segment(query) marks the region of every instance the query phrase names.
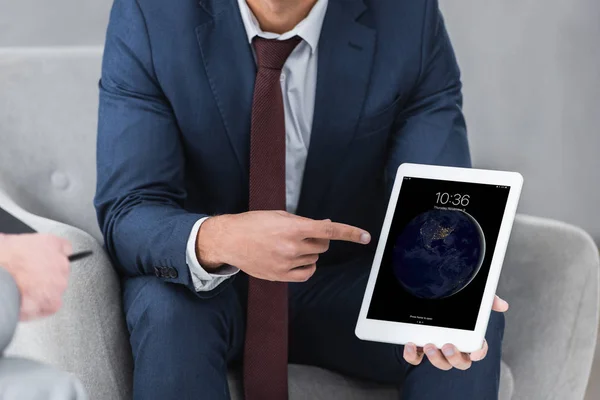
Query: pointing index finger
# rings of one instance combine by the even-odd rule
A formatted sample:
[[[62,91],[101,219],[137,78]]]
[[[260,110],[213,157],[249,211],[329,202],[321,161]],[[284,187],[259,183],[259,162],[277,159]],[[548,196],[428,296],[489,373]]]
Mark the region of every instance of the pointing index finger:
[[[308,237],[316,239],[338,240],[352,242],[362,244],[368,244],[372,238],[369,233],[359,228],[345,224],[338,223],[327,220],[323,221],[314,221],[311,225],[307,233]]]

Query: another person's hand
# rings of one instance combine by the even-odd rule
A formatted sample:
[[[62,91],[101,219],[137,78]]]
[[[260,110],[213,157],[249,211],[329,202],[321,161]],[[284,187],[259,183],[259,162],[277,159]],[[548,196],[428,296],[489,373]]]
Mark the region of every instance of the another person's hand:
[[[198,235],[196,248],[199,261],[206,270],[211,271],[224,264],[236,266],[248,274],[257,278],[272,281],[299,282],[308,280],[314,274],[319,255],[327,251],[331,240],[340,240],[364,244],[368,244],[371,238],[368,232],[355,227],[326,220],[318,221],[301,217],[282,211],[253,211],[240,214],[219,216],[210,218],[203,223]]]
[[[426,354],[432,365],[442,370],[449,370],[453,368],[462,370],[466,370],[470,368],[473,362],[481,361],[486,357],[488,349],[488,343],[484,340],[482,349],[469,354],[459,352],[455,346],[451,344],[444,345],[440,351],[434,344],[428,344],[422,348],[417,348],[415,344],[411,343],[405,344],[403,358],[409,363],[416,366],[420,364]],[[504,312],[508,310],[509,306],[507,302],[496,296],[493,305],[492,310],[499,312]]]
[[[21,304],[20,317],[22,321],[50,315],[58,311],[62,304],[62,296],[67,287],[70,267],[68,257],[73,251],[68,241],[54,236],[41,234],[5,235],[0,234],[0,266],[7,270],[13,277],[21,293]]]

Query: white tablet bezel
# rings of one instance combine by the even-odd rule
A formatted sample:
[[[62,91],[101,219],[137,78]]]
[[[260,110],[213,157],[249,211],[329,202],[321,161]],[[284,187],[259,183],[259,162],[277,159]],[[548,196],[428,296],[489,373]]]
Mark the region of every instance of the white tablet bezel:
[[[398,169],[370,275],[355,331],[356,337],[365,340],[397,344],[415,343],[419,347],[430,343],[440,348],[447,343],[453,343],[461,352],[472,352],[481,348],[485,334],[503,262],[518,204],[523,183],[523,178],[519,173],[511,172],[412,164],[402,164]],[[386,244],[396,208],[404,177],[509,186],[510,190],[491,262],[490,269],[474,331],[368,319],[367,315]]]

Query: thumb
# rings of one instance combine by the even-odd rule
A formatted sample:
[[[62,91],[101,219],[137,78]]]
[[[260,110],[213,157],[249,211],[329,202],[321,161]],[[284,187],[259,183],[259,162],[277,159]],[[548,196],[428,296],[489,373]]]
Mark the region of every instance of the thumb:
[[[497,296],[495,296],[492,308],[494,311],[501,312],[505,312],[509,309],[509,304],[504,300]]]

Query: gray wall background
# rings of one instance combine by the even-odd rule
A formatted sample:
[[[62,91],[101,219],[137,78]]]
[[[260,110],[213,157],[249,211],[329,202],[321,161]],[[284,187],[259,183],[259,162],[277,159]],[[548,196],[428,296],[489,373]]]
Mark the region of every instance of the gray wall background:
[[[463,72],[465,104],[474,161],[478,167],[504,169],[520,171],[526,179],[520,212],[555,218],[582,226],[600,242],[600,147],[600,2],[595,0],[440,0]],[[107,0],[0,0],[0,46],[102,45],[111,1]]]
[[[478,167],[503,168],[520,171],[526,178],[520,208],[521,212],[560,219],[583,227],[600,242],[600,101],[600,2],[596,0],[442,0],[442,5],[463,73],[466,113],[474,162]]]
[[[107,20],[112,0],[0,0],[0,47],[27,46],[93,45],[99,45],[103,43]]]

